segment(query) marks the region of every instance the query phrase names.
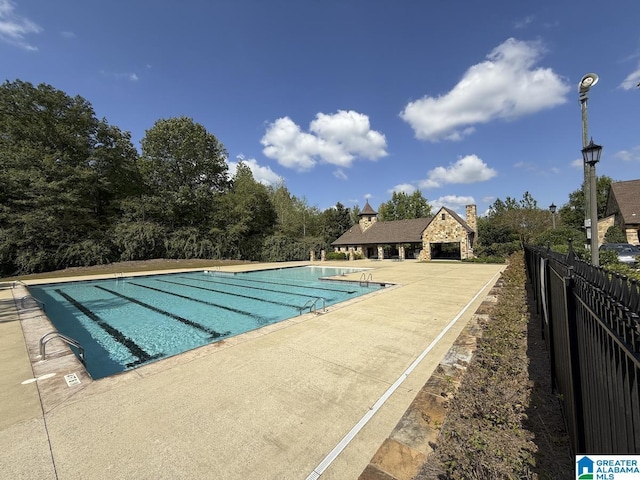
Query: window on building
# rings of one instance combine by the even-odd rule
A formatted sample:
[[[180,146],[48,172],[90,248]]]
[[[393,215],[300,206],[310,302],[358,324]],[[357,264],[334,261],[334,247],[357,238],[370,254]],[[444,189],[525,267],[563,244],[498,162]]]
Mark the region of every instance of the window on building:
[[[441,215],[441,220],[445,220],[445,215],[443,212]]]

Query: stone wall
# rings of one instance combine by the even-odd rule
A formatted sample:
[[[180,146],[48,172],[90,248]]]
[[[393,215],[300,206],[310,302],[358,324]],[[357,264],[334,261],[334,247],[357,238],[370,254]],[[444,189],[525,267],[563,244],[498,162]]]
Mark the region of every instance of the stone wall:
[[[360,227],[363,232],[369,228],[371,226],[377,221],[377,216],[373,215],[368,215],[370,216],[362,216],[359,221],[359,225]]]
[[[608,229],[615,225],[615,214],[605,218],[598,221],[598,245],[602,245],[605,241],[604,238]]]

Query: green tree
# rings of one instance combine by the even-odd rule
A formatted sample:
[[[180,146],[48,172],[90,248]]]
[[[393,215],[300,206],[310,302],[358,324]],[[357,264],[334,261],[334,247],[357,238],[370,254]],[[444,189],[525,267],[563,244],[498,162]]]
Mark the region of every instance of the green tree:
[[[350,210],[350,224],[351,226],[356,225],[359,223],[361,210],[359,206],[360,205],[355,204]]]
[[[211,213],[219,194],[225,192],[229,186],[226,161],[227,153],[224,147],[213,134],[209,133],[203,126],[185,116],[159,120],[146,133],[142,141],[142,155],[140,161],[140,169],[149,195],[155,197],[155,201],[162,205],[167,213],[164,220],[170,231],[182,228],[195,228],[203,232],[209,231]]]
[[[325,245],[324,248],[329,249],[331,243],[338,238],[352,226],[352,222],[350,209],[338,202],[334,207],[325,210],[322,214],[323,236]]]
[[[528,191],[523,194],[522,200],[518,201],[508,196],[504,202],[498,198],[489,209],[488,217],[490,221],[494,222],[499,226],[507,229],[518,237],[521,246],[531,243],[534,238],[539,234],[550,227],[552,221],[549,212],[541,209],[537,206],[537,202]],[[478,238],[481,239],[480,233]]]
[[[605,232],[604,241],[606,243],[627,243],[627,237],[625,232],[619,227],[614,225],[608,228],[606,234]]]
[[[237,167],[236,173],[231,182],[232,186],[228,193],[221,198],[221,207],[217,211],[218,218],[211,233],[219,241],[224,241],[224,250],[232,258],[256,260],[260,258],[263,243],[266,238],[273,233],[277,214],[269,198],[268,188],[256,181],[249,167],[240,162]],[[224,240],[219,236],[224,232]]]
[[[430,205],[418,189],[410,195],[403,192],[393,192],[391,200],[380,205],[378,212],[381,221],[388,221],[408,219],[422,218],[431,216],[432,214]]]
[[[276,229],[279,234],[289,238],[294,238],[318,235],[322,228],[321,224],[320,213],[316,207],[309,206],[305,198],[299,198],[291,194],[284,183],[284,181],[274,186],[269,188],[269,197],[276,212],[277,222]]]
[[[227,151],[214,135],[208,132],[205,127],[190,118],[182,116],[157,121],[146,133],[141,142],[142,147],[141,168],[147,182],[151,187],[160,191],[176,191],[183,187],[194,188],[203,187],[211,191],[224,191],[227,187]]]
[[[561,223],[575,229],[584,229],[585,211],[584,192],[582,187],[570,193],[568,202],[561,207],[558,212],[558,216]],[[599,176],[597,179],[597,192],[598,218],[603,218],[606,212],[608,195],[613,181],[609,176]]]
[[[18,80],[0,85],[0,226],[0,275],[43,271],[70,266],[107,262],[112,258],[112,245],[107,234],[117,214],[118,203],[137,188],[137,153],[131,144],[129,134],[96,118],[92,106],[80,96],[72,97],[50,85],[42,84],[36,87],[29,83]]]

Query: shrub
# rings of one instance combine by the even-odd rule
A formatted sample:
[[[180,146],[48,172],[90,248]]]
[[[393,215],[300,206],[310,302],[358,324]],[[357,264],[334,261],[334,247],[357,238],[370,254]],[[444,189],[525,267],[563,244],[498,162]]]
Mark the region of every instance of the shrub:
[[[535,445],[532,441],[533,435],[524,428],[529,400],[529,387],[527,349],[527,331],[528,321],[525,285],[526,280],[523,253],[518,253],[509,257],[509,265],[502,275],[504,288],[499,301],[491,312],[492,320],[486,324],[480,343],[457,394],[453,397],[435,449],[435,454],[442,474],[439,478],[450,480],[477,479],[509,479],[532,478],[534,459]]]
[[[347,260],[347,254],[343,252],[327,252],[325,256],[326,261],[327,260]]]
[[[514,241],[506,243],[494,243],[490,245],[484,245],[480,244],[474,248],[474,252],[476,256],[481,257],[507,257],[515,252],[522,250],[522,247],[519,241]]]
[[[604,239],[604,243],[627,243],[627,237],[625,232],[619,227],[614,225],[608,228],[605,234]]]
[[[499,256],[486,256],[482,257],[477,257],[468,259],[464,259],[461,261],[470,263],[501,264],[505,263],[505,257]]]

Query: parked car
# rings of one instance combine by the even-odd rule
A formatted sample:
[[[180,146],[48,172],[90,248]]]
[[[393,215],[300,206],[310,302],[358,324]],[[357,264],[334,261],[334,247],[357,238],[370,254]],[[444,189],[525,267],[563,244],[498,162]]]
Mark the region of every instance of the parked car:
[[[631,244],[625,243],[607,243],[600,246],[599,249],[600,251],[607,250],[615,251],[618,256],[618,260],[622,263],[632,266],[638,266],[638,257],[640,257],[640,247]]]

